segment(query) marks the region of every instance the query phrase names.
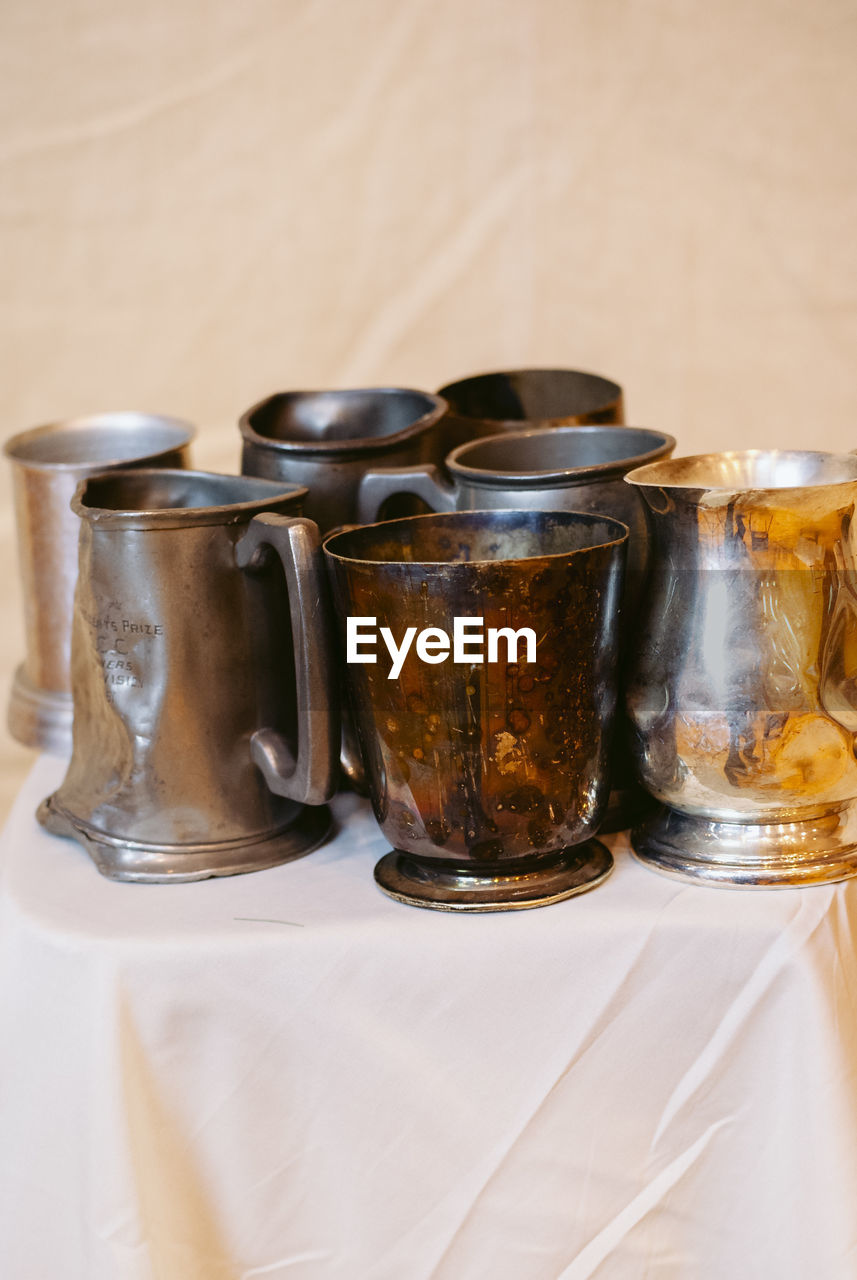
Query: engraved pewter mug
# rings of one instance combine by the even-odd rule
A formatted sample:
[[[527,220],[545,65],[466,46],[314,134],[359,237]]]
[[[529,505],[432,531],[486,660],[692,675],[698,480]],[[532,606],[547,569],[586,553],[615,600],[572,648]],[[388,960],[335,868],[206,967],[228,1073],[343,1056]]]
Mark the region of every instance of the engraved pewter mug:
[[[613,866],[608,850],[592,837],[607,799],[606,753],[616,694],[617,616],[628,529],[618,521],[586,514],[498,511],[417,516],[333,534],[324,543],[340,631],[348,658],[347,681],[376,818],[394,849],[377,864],[374,878],[385,893],[405,903],[444,910],[487,911],[536,907],[568,897],[599,884]],[[360,653],[349,651],[351,629],[361,627]],[[400,653],[394,666],[390,659],[384,627]]]
[[[74,704],[73,751],[65,781],[40,807],[38,819],[51,832],[77,839],[108,878],[138,881],[181,881],[262,869],[304,854],[325,840],[332,821],[325,803],[333,795],[339,730],[331,654],[332,637],[317,526],[298,515],[304,490],[280,482],[178,470],[110,472],[90,478],[78,488],[72,505],[80,520],[80,569],[75,603],[72,663]]]
[[[405,493],[416,495],[435,511],[480,510],[514,507],[541,510],[576,510],[608,515],[625,523],[629,529],[627,568],[620,629],[623,660],[631,655],[635,634],[635,616],[648,564],[648,534],[645,506],[635,490],[622,482],[627,471],[671,455],[676,443],[673,437],[662,432],[636,427],[585,425],[518,431],[470,441],[454,449],[445,460],[445,473],[435,465],[371,470],[363,477],[358,496],[358,521],[369,524],[391,497]],[[611,765],[611,796],[601,827],[606,832],[629,828],[649,802],[638,786],[625,738],[624,718],[618,716]]]
[[[655,869],[681,878],[715,885],[792,886],[839,880],[857,873],[857,759],[857,582],[854,515],[857,498],[857,456],[799,451],[746,451],[675,459],[640,468],[625,478],[646,501],[651,516],[652,564],[627,696],[641,781],[664,807],[631,835],[637,857]]]
[[[275,394],[256,404],[241,417],[239,425],[243,441],[241,472],[308,486],[305,515],[313,519],[324,533],[355,518],[354,502],[359,481],[367,467],[440,460],[444,454],[436,429],[448,406],[440,397],[416,390],[384,387],[319,391],[294,391]]]
[[[449,410],[442,424],[444,452],[475,438],[531,428],[586,424],[620,424],[624,422],[623,392],[619,384],[599,375],[578,370],[529,368],[498,371],[469,376],[447,384],[437,392],[449,403]]]
[[[77,486],[86,475],[116,467],[148,466],[186,467],[189,444],[196,431],[190,424],[173,418],[138,412],[114,412],[60,421],[21,432],[5,442],[4,451],[12,466],[18,549],[26,632],[26,658],[15,672],[8,710],[9,733],[25,745],[64,755],[70,748],[72,711],[70,652],[74,590],[77,574],[78,520],[69,506]]]

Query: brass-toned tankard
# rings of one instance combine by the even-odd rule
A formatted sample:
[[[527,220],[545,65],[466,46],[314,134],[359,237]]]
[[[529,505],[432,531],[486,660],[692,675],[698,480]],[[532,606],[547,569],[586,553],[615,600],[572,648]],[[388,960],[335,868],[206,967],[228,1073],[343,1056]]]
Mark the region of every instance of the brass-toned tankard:
[[[24,745],[62,754],[70,750],[72,713],[70,658],[73,601],[77,570],[78,520],[69,507],[76,488],[85,475],[118,467],[180,467],[188,464],[188,446],[196,431],[187,422],[159,415],[131,411],[93,415],[46,424],[15,435],[5,443],[4,452],[12,465],[19,560],[26,630],[26,656],[14,676],[8,711],[9,732]]]
[[[190,471],[141,470],[108,473],[89,478],[77,490],[72,507],[80,518],[80,560],[72,642],[73,752],[65,780],[40,808],[39,820],[52,832],[79,840],[104,875],[119,880],[180,881],[261,869],[300,855],[322,843],[332,822],[325,804],[334,792],[339,735],[331,633],[317,526],[297,514],[305,490],[279,482]]]
[[[645,500],[651,517],[651,570],[626,694],[641,781],[664,807],[631,835],[637,856],[656,870],[709,885],[790,886],[837,880],[857,874],[857,543],[857,456],[817,452],[763,450],[704,455],[658,462],[628,474],[627,480]]]

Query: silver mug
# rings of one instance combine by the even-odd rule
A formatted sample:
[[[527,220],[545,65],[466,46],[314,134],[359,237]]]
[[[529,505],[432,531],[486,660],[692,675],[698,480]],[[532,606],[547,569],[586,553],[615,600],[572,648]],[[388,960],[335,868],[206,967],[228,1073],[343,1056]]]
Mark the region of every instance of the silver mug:
[[[74,705],[73,750],[66,778],[39,809],[39,821],[51,832],[77,839],[108,878],[139,881],[182,881],[255,870],[295,858],[322,843],[332,824],[325,802],[334,794],[339,728],[331,651],[332,639],[317,526],[298,515],[304,490],[281,483],[191,471],[142,470],[108,473],[87,479],[77,490],[72,506],[80,521],[80,569],[75,601],[72,663]]]
[[[644,505],[635,491],[622,482],[626,472],[671,454],[676,440],[666,433],[636,427],[584,425],[512,432],[471,441],[454,449],[446,458],[444,470],[432,465],[371,471],[364,476],[358,495],[358,520],[371,524],[389,500],[403,493],[413,494],[435,511],[502,509],[569,510],[608,515],[623,522],[630,530],[620,634],[624,662],[633,645],[634,619],[641,597],[648,561],[648,535]],[[646,804],[646,798],[636,785],[629,753],[624,742],[625,724],[618,716],[611,764],[612,790],[601,828],[605,833],[630,827]]]
[[[664,806],[631,835],[636,855],[649,866],[678,878],[716,885],[789,886],[839,880],[857,873],[857,645],[857,567],[854,518],[857,501],[857,456],[801,451],[747,451],[674,459],[643,467],[625,478],[648,505],[652,538],[651,570],[626,694],[641,781]]]
[[[450,405],[442,426],[444,453],[475,438],[532,428],[590,424],[621,424],[625,422],[623,390],[619,384],[601,375],[579,370],[548,368],[525,368],[489,372],[468,376],[446,384],[438,392]]]
[[[308,486],[306,513],[324,532],[354,520],[357,487],[365,470],[372,466],[406,464],[439,459],[444,455],[437,428],[448,406],[440,397],[412,389],[387,387],[277,393],[257,403],[240,418],[239,426],[243,440],[241,472]]]
[[[444,452],[438,428],[448,406],[440,397],[413,389],[384,387],[276,393],[255,405],[241,417],[239,424],[243,442],[241,472],[308,486],[305,511],[324,532],[355,521],[357,489],[366,469],[387,464],[415,464],[426,461],[440,461]],[[342,717],[341,765],[344,779],[357,791],[365,795],[365,774],[347,707]],[[407,498],[398,504],[393,514],[408,515],[423,508]]]
[[[138,412],[115,412],[65,420],[33,428],[10,438],[3,447],[12,469],[19,561],[25,619],[26,656],[15,672],[8,710],[8,725],[11,735],[25,745],[63,754],[70,748],[72,711],[70,653],[73,603],[77,569],[78,520],[69,506],[79,482],[88,474],[114,467],[149,466],[179,467],[187,465],[189,445],[196,431],[190,424],[174,418]]]

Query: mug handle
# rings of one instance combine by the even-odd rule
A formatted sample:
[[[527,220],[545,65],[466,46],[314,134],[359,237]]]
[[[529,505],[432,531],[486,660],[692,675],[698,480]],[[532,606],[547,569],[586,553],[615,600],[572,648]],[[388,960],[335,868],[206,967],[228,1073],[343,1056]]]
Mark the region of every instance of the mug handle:
[[[383,503],[392,497],[404,494],[413,495],[425,501],[434,512],[455,511],[456,488],[446,481],[440,468],[432,463],[420,466],[379,468],[367,471],[363,476],[357,489],[357,519],[359,524],[367,524],[376,522]]]
[[[255,516],[234,548],[238,567],[251,572],[260,569],[272,551],[277,554],[282,564],[287,587],[294,652],[297,713],[297,753],[292,750],[283,734],[269,726],[258,730],[251,737],[251,755],[272,792],[307,805],[322,805],[332,798],[337,786],[340,731],[338,708],[338,679],[333,651],[333,632],[318,525],[303,517],[288,517],[269,512]]]

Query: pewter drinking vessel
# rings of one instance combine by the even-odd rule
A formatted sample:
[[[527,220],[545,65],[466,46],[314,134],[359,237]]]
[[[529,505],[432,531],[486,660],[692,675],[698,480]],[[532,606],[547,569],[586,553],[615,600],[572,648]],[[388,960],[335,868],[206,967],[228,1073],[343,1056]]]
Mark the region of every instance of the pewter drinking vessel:
[[[645,500],[650,513],[652,564],[627,695],[636,762],[644,785],[665,807],[632,834],[637,857],[660,871],[704,883],[734,885],[798,885],[846,878],[857,872],[857,765],[854,734],[857,729],[857,583],[854,515],[857,498],[857,457],[802,451],[744,451],[662,461],[628,474],[627,480]]]
[[[173,882],[261,869],[306,853],[324,840],[332,821],[325,802],[334,794],[339,733],[331,633],[317,526],[299,515],[303,489],[278,482],[190,471],[142,470],[108,473],[87,479],[77,491],[72,505],[80,521],[80,562],[72,644],[73,750],[66,778],[39,810],[39,820],[52,832],[79,840],[105,876],[121,880]]]
[[[358,483],[367,468],[386,465],[404,465],[443,458],[437,427],[448,406],[440,397],[412,389],[390,387],[281,392],[268,397],[248,410],[238,422],[243,440],[242,473],[307,485],[306,514],[325,532],[355,519],[355,502]]]
[[[188,463],[188,448],[196,429],[176,418],[137,412],[120,412],[95,415],[46,424],[16,435],[6,442],[3,450],[12,467],[18,550],[26,633],[26,657],[15,673],[8,710],[9,733],[25,745],[63,755],[70,749],[72,710],[70,659],[73,600],[77,575],[78,519],[69,506],[78,484],[86,475],[111,468],[139,466],[182,467]]]
[[[648,531],[644,505],[637,492],[622,481],[628,471],[672,454],[675,438],[662,432],[636,427],[583,425],[517,431],[473,440],[450,451],[443,469],[431,464],[407,468],[381,468],[367,472],[360,484],[357,518],[364,524],[378,518],[386,503],[404,494],[415,495],[435,511],[504,509],[571,510],[604,514],[620,520],[630,528],[620,631],[622,666],[631,653],[635,636],[635,616],[644,585],[648,559]],[[627,828],[636,820],[647,799],[637,785],[625,740],[624,716],[618,716],[611,764],[612,788],[601,830],[608,832]]]

